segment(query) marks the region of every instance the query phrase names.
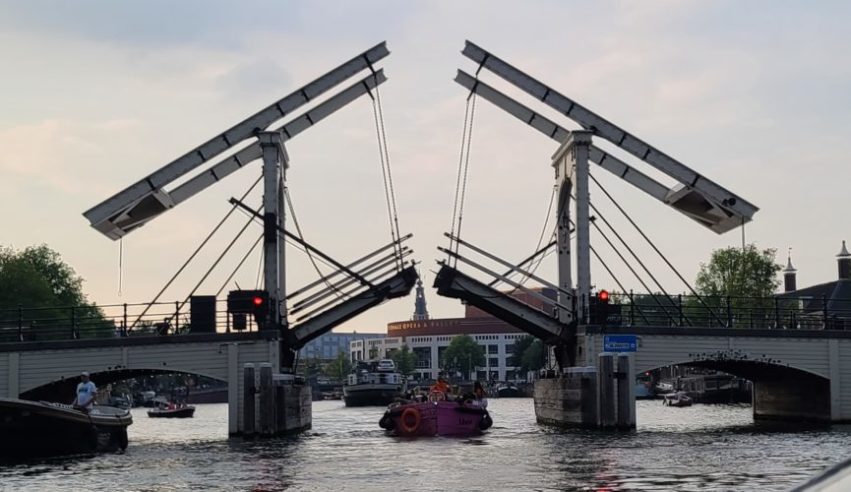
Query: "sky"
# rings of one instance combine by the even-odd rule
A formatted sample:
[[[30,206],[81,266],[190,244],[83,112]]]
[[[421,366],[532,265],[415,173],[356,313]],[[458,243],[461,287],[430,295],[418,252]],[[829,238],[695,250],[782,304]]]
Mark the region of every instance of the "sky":
[[[0,232],[0,244],[20,248],[46,242],[83,277],[89,299],[100,304],[150,301],[229,208],[227,198],[241,195],[260,174],[259,162],[242,170],[128,235],[123,242],[123,262],[119,269],[119,245],[92,229],[81,213],[192,148],[384,39],[392,54],[379,63],[389,78],[381,92],[401,230],[413,233],[414,256],[429,288],[450,227],[467,91],[453,82],[456,68],[473,74],[477,66],[460,54],[467,38],[728,188],[761,208],[745,228],[745,241],[776,250],[782,264],[790,247],[800,286],[834,280],[841,240],[851,238],[847,209],[851,183],[851,53],[851,4],[846,2],[730,1],[347,2],[225,1],[67,2],[34,0],[26,2],[0,2]],[[305,239],[343,261],[350,261],[388,242],[389,231],[371,100],[362,97],[288,143],[288,185]],[[480,98],[475,111],[462,238],[512,262],[532,253],[543,228],[554,179],[550,161],[558,145]],[[595,174],[689,281],[715,248],[742,245],[741,228],[718,236],[609,174]],[[591,198],[671,292],[685,292],[685,287],[592,186]],[[184,298],[246,219],[238,213],[163,296],[164,301]],[[381,333],[389,321],[409,319],[414,308],[412,295],[372,309],[340,329]],[[261,230],[253,225],[197,293],[215,293]],[[289,249],[287,283],[290,290],[314,280],[316,274],[302,253]],[[481,78],[570,129],[578,126],[486,72]],[[460,316],[464,309],[457,300],[440,298],[431,287],[425,292],[432,317]],[[642,289],[608,247],[592,233],[592,241],[627,288]],[[227,288],[256,286],[259,256],[252,255]],[[614,289],[614,282],[598,263],[591,264],[595,287]],[[537,269],[541,277],[556,280],[552,256]],[[633,159],[628,162],[671,186],[674,182]],[[258,206],[261,197],[255,192],[247,201]]]

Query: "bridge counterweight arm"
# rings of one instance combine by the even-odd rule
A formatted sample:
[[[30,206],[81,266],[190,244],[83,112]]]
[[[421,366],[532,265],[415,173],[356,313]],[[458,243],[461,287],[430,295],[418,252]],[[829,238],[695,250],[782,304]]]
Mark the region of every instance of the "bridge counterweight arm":
[[[726,207],[701,194],[696,194],[688,187],[684,188],[686,192],[691,192],[691,200],[700,199],[701,207],[686,207],[677,202],[683,195],[683,190],[671,189],[593,144],[589,148],[589,160],[642,191],[677,210],[692,219],[718,233],[723,232],[741,224],[741,219]],[[487,84],[459,69],[455,81],[543,134],[560,143],[565,141],[571,132]]]
[[[751,218],[758,208],[725,188],[703,176],[661,151],[623,129],[594,113],[573,100],[549,87],[471,42],[467,41],[462,53],[470,59],[578,123],[585,129],[593,130],[596,135],[602,137],[676,180],[685,186],[698,191],[707,198],[733,211],[747,221]]]
[[[83,214],[94,227],[112,239],[117,239],[145,221],[143,217],[160,208],[170,208],[173,204],[170,197],[161,189],[216,156],[253,136],[258,129],[263,130],[271,124],[325,93],[364,69],[372,70],[374,64],[389,54],[386,44],[382,42],[348,61],[218,135],[90,209]],[[112,222],[116,219],[129,225],[124,228]]]
[[[330,98],[306,113],[271,131],[280,132],[282,142],[289,141],[302,132],[373,89],[387,80],[382,69],[353,84],[343,91]],[[194,177],[174,190],[170,195],[175,205],[182,202],[254,160],[259,159],[262,153],[259,142],[255,142],[230,157],[220,162],[208,170]]]

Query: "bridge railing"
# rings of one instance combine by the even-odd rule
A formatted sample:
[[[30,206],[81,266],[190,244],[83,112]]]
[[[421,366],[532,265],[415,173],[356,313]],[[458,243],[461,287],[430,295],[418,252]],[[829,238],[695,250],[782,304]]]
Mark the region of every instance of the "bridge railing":
[[[14,342],[147,336],[164,336],[203,332],[256,331],[257,327],[251,316],[236,321],[227,311],[226,300],[217,300],[214,318],[206,320],[203,325],[192,326],[189,303],[180,302],[132,303],[96,305],[34,307],[19,306],[14,308],[0,309],[0,343]]]
[[[837,299],[826,296],[812,297],[796,297],[783,294],[763,297],[671,295],[658,294],[639,294],[631,293],[611,293],[609,304],[592,301],[590,316],[592,324],[631,326],[654,326],[753,329],[840,330],[851,329],[851,299]]]

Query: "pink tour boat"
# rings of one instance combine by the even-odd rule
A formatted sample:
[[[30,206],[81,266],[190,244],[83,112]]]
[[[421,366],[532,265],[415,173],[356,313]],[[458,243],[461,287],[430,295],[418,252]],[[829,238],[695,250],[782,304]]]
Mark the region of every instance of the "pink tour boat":
[[[481,401],[468,399],[461,401],[453,401],[432,398],[428,401],[403,403],[395,403],[390,405],[379,423],[382,428],[401,436],[468,436],[478,434],[492,426],[493,422],[485,407],[486,400]]]

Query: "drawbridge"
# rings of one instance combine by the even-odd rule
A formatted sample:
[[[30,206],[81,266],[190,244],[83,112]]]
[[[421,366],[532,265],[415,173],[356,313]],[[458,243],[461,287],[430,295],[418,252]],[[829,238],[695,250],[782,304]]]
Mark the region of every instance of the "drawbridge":
[[[456,186],[456,201],[448,247],[438,249],[446,254],[434,283],[439,295],[460,299],[537,337],[556,347],[556,360],[562,368],[575,365],[583,350],[576,331],[594,321],[590,260],[593,254],[614,277],[589,238],[592,227],[613,247],[612,243],[601,231],[597,218],[605,220],[590,200],[589,182],[600,183],[591,175],[590,164],[594,164],[717,234],[722,234],[748,222],[758,210],[756,206],[629,132],[468,40],[462,54],[477,64],[475,76],[459,69],[455,81],[469,91]],[[557,143],[551,162],[555,177],[553,199],[556,203],[554,239],[543,246],[543,232],[535,253],[518,263],[508,262],[480,247],[460,238],[472,126],[472,116],[479,96]],[[559,114],[578,128],[569,129],[524,105],[482,80],[483,71],[495,75]],[[499,289],[500,284],[542,301],[542,293],[524,285],[530,279],[556,292],[556,299],[545,299],[545,310],[529,305]],[[668,186],[600,147],[598,141],[602,141],[672,179],[676,184]],[[558,263],[557,282],[550,282],[535,274],[543,258],[554,251]],[[473,274],[461,272],[459,264],[472,270]]]
[[[262,232],[237,267],[262,243],[263,296],[257,300],[264,312],[254,313],[259,329],[276,331],[282,344],[280,369],[292,370],[296,351],[307,343],[363,312],[388,300],[407,295],[417,280],[417,274],[409,258],[413,251],[404,244],[412,235],[400,233],[379,88],[387,79],[383,70],[375,65],[390,54],[382,42],[234,125],[99,204],[84,213],[93,228],[113,240],[120,239],[231,175],[257,162],[261,164],[258,179],[241,198],[231,198],[228,213],[150,304],[155,302],[235,210],[249,217],[239,234],[245,232],[252,223],[261,225]],[[290,160],[286,144],[363,95],[371,98],[387,205],[391,242],[351,262],[340,262],[305,240],[295,214],[286,181]],[[305,253],[316,271],[318,279],[288,293],[286,286],[286,242]],[[262,181],[262,210],[255,210],[245,204],[245,198]],[[285,227],[288,210],[292,217],[294,230]],[[187,301],[201,286],[206,274],[187,297]],[[321,270],[317,263],[323,263],[331,272]],[[227,253],[235,241],[235,237],[222,254]]]

